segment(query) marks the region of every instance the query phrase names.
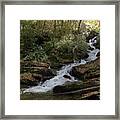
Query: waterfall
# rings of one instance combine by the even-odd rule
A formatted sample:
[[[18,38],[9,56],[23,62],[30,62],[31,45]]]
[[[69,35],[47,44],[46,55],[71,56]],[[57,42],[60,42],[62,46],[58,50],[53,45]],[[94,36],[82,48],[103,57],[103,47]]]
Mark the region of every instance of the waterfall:
[[[96,56],[97,54],[100,50],[95,48],[94,44],[96,43],[96,37],[92,38],[94,39],[90,39],[88,45],[92,48],[94,49],[92,50],[88,50],[88,54],[89,56],[88,58],[84,60],[84,59],[79,60],[81,61],[74,61],[76,62],[63,66],[58,72],[57,70],[57,75],[51,79],[47,80],[42,84],[40,84],[37,86],[31,87],[25,90],[24,92],[31,92],[35,93],[40,92],[46,92],[52,90],[55,86],[59,85],[63,85],[64,83],[68,81],[72,82],[77,81],[74,77],[70,75],[70,70],[71,72],[72,67],[81,65],[82,64],[86,64],[88,62],[93,61],[98,57]],[[66,78],[63,76],[66,75],[70,77],[68,79],[66,76]]]

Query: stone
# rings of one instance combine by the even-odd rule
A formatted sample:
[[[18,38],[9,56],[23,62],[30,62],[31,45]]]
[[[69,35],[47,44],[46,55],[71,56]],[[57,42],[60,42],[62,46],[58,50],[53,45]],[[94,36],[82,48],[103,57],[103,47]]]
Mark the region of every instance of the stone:
[[[20,76],[20,80],[21,86],[26,86],[26,87],[30,86],[34,86],[39,84],[40,82],[44,82],[46,80],[51,79],[54,75],[51,69],[50,69],[48,64],[34,61],[22,61],[20,62],[21,64],[20,72],[21,70]]]
[[[67,75],[63,75],[64,78],[71,79],[71,77]]]
[[[96,56],[99,57],[100,56],[100,52],[98,52]]]
[[[90,78],[100,77],[100,58],[97,58],[96,60],[89,63],[77,66],[73,67],[70,73],[71,75],[79,79],[80,80],[82,80]]]
[[[47,63],[45,63],[37,61],[25,61],[21,60],[20,63],[21,66],[26,67],[44,67],[49,68],[49,64]]]
[[[40,74],[33,73],[32,75],[34,79],[41,80],[43,79],[43,76]]]
[[[100,83],[99,78],[95,78],[93,79],[89,79],[83,82],[79,81],[72,82],[66,83],[63,85],[59,85],[54,87],[53,89],[53,93],[62,94],[68,94],[75,93],[79,92],[84,94],[94,91],[96,91],[96,89],[99,90],[99,87]]]
[[[20,83],[22,88],[23,86],[26,87],[38,85],[38,83],[39,83],[41,79],[35,79],[32,75],[31,73],[24,73],[20,75]]]

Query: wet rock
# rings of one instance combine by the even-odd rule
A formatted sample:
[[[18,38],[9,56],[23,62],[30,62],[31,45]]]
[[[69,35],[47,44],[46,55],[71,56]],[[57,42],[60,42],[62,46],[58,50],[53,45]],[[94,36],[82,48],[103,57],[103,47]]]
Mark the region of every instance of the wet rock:
[[[97,58],[96,60],[89,63],[77,66],[73,67],[70,73],[71,75],[81,80],[88,79],[88,78],[92,79],[90,78],[100,77],[100,58]]]
[[[81,58],[84,59],[85,59],[89,57],[88,53],[84,54],[85,55]]]
[[[89,46],[88,50],[94,50],[94,48],[92,48]]]
[[[50,79],[54,77],[55,76],[50,75],[52,76],[43,76],[43,81],[42,79],[43,82]]]
[[[71,77],[67,75],[63,75],[64,78],[71,79]]]
[[[88,43],[89,41],[89,40],[93,38],[99,34],[100,33],[98,33],[95,31],[91,31],[86,39]]]
[[[99,34],[96,38],[96,40],[97,42],[93,45],[97,48],[95,49],[100,49],[100,36]]]
[[[98,52],[96,56],[99,57],[100,56],[100,52]]]
[[[55,86],[53,89],[53,93],[62,94],[70,94],[74,93],[72,94],[76,93],[80,93],[84,94],[89,93],[94,91],[98,91],[99,90],[99,86],[100,84],[99,78],[93,78],[95,79],[90,79],[85,81],[85,82],[78,81],[74,82],[67,82],[66,84],[62,85]]]
[[[78,101],[78,99],[81,100],[100,100],[100,79],[98,78],[94,78],[90,79],[87,79],[84,81],[68,82],[67,82],[63,85],[59,85],[54,87],[53,90],[53,95],[57,97],[61,96],[62,98],[62,96],[65,97],[61,99],[64,99],[65,98],[73,100],[77,99]]]

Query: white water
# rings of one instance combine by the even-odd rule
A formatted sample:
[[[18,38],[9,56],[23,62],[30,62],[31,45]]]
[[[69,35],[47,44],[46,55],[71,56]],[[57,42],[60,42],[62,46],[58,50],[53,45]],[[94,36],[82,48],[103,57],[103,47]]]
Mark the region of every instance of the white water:
[[[89,57],[85,60],[81,59],[80,61],[77,61],[73,63],[63,66],[58,72],[57,70],[57,75],[51,79],[47,80],[42,84],[40,84],[37,86],[26,89],[24,92],[31,92],[35,93],[40,92],[46,92],[52,90],[55,86],[64,84],[65,82],[70,81],[72,82],[77,81],[74,77],[69,74],[72,68],[72,67],[77,66],[82,64],[86,64],[88,62],[95,60],[97,57],[96,56],[99,51],[99,49],[96,49],[94,45],[95,42],[96,44],[96,37],[92,38],[94,39],[90,39],[88,45],[92,48],[94,49],[92,50],[88,50],[88,53]],[[69,75],[67,76],[71,77],[71,79],[62,77],[65,75]]]

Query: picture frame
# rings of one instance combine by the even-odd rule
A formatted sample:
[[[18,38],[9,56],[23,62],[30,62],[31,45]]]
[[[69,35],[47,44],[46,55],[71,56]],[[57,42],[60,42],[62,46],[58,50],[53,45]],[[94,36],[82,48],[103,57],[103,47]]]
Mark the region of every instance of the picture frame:
[[[52,1],[46,0],[48,1],[2,1],[1,4],[1,10],[2,8],[1,15],[1,57],[0,55],[1,61],[1,67],[0,65],[1,70],[0,79],[1,77],[0,87],[1,85],[0,94],[0,109],[1,107],[0,118],[3,119],[116,119],[116,120],[120,118],[119,116],[120,114],[119,108],[120,110],[119,100],[120,102],[119,95],[119,56],[119,31],[120,23],[119,19],[120,15],[120,4],[118,0],[107,0],[89,1],[83,0],[85,1],[80,0],[76,1],[71,0],[67,1]],[[5,94],[5,18],[5,5],[115,5],[115,115],[5,115],[5,99],[6,101]]]

